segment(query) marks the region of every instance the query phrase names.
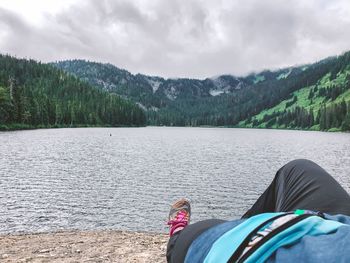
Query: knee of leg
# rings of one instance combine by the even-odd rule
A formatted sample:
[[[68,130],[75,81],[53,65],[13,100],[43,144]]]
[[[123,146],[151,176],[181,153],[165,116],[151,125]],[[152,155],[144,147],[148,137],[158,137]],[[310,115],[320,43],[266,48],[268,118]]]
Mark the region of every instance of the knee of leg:
[[[290,168],[301,167],[306,167],[310,165],[314,165],[316,164],[312,161],[307,159],[295,159],[295,160],[288,162],[284,167]]]
[[[316,164],[313,162],[307,159],[297,159],[289,162],[280,169],[278,173],[279,177],[292,176],[297,173],[295,173],[291,171],[302,170],[307,170],[311,168],[309,167],[313,167],[318,164]]]

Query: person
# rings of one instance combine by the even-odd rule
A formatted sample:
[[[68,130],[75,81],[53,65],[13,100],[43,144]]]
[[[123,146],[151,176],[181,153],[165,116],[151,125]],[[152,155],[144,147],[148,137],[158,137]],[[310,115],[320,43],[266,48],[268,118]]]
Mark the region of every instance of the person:
[[[317,164],[311,161],[303,159],[298,159],[288,163],[278,170],[272,182],[247,212],[238,220],[228,221],[217,219],[211,219],[200,221],[190,225],[191,206],[187,199],[180,199],[171,206],[168,223],[170,236],[166,252],[167,261],[172,263],[187,262],[296,262],[350,262],[350,196],[333,177]]]

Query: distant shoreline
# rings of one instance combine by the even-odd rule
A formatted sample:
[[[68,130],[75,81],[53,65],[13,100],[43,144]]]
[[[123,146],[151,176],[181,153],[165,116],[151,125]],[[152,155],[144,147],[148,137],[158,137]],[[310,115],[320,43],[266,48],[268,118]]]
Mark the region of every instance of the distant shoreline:
[[[47,262],[80,262],[84,261],[103,262],[153,262],[157,263],[166,262],[165,254],[168,238],[167,234],[140,232],[134,232],[111,230],[103,230],[99,231],[67,231],[48,233],[18,234],[0,234],[0,261],[3,262]]]
[[[111,126],[89,125],[64,125],[42,126],[33,126],[24,124],[0,125],[0,131],[4,132],[9,131],[31,130],[42,129],[50,129],[73,128],[134,128],[155,127],[159,127],[182,128],[219,128],[242,129],[247,129],[270,130],[281,130],[304,131],[328,132],[346,133],[350,133],[347,131],[343,131],[339,129],[335,129],[333,128],[327,131],[318,130],[314,129],[309,129],[287,128],[273,128],[253,127],[231,126],[212,126],[208,125],[194,126],[167,126],[161,125],[157,126],[153,125],[140,126],[126,125]]]
[[[0,131],[10,131],[27,130],[46,129],[51,129],[70,128],[129,128],[148,127],[146,126],[126,125],[110,126],[106,125],[100,126],[102,125],[62,125],[42,126],[35,126],[23,124],[16,124],[4,125],[0,124]]]

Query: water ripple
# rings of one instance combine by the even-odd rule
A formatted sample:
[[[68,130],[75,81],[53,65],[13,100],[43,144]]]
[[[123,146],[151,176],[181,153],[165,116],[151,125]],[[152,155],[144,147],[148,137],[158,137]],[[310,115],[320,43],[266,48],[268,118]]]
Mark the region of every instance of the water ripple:
[[[177,198],[185,196],[191,199],[193,206],[193,221],[209,218],[233,219],[241,216],[264,190],[270,182],[278,168],[289,161],[298,158],[308,158],[318,163],[333,175],[348,192],[350,191],[350,134],[292,131],[201,128],[149,128],[106,128],[60,129],[7,132],[0,132],[0,233],[56,231],[62,229],[122,229],[131,230],[166,231],[165,223],[170,204]]]

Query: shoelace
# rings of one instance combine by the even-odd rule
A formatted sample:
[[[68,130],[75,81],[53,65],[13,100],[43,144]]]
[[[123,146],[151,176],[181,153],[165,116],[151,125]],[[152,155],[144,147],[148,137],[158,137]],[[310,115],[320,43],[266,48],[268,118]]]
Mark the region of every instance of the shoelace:
[[[171,220],[170,220],[166,223],[169,225],[171,225],[175,223],[187,223],[188,221],[189,220],[185,218],[187,214],[188,213],[184,211],[180,211],[176,216],[175,219]]]
[[[173,232],[179,227],[183,227],[187,226],[188,222],[188,219],[186,219],[187,213],[186,211],[181,211],[176,215],[175,219],[171,220],[169,220],[166,224],[171,226],[170,232],[170,236],[172,236]]]

